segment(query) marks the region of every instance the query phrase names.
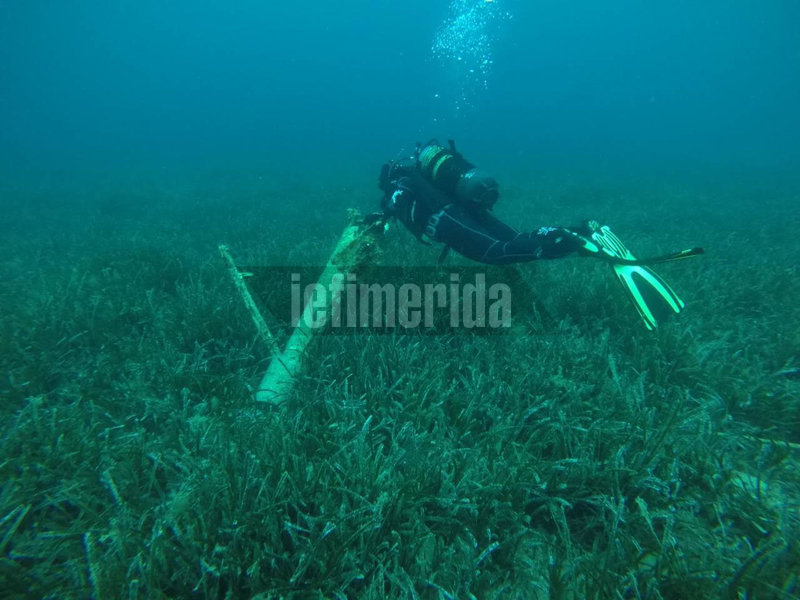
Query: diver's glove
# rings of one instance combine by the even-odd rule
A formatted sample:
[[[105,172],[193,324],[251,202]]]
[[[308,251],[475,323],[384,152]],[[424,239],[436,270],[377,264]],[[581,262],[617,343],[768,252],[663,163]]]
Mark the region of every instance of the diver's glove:
[[[389,216],[382,212],[376,212],[366,215],[363,219],[361,224],[364,228],[364,232],[376,233],[383,234],[389,229]]]
[[[367,226],[372,225],[378,222],[383,222],[387,221],[387,216],[382,212],[375,212],[367,215],[362,219],[362,224]]]

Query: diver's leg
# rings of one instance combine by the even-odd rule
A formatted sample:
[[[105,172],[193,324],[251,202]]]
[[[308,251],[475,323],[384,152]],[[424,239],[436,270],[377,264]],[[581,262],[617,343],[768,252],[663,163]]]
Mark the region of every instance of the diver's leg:
[[[485,211],[476,217],[489,234],[497,239],[504,241],[508,241],[514,239],[520,232],[514,228],[499,219],[489,212]]]
[[[480,262],[494,262],[486,259],[490,254],[491,249],[502,243],[499,239],[490,234],[478,220],[458,206],[450,205],[431,217],[426,233],[430,237],[445,244],[460,254],[472,260]]]
[[[524,233],[517,233],[510,239],[500,239],[476,217],[457,205],[450,205],[432,218],[433,237],[469,259],[488,264],[506,264],[561,257],[573,252],[578,248],[575,238],[563,229],[555,228],[542,228],[536,232]]]

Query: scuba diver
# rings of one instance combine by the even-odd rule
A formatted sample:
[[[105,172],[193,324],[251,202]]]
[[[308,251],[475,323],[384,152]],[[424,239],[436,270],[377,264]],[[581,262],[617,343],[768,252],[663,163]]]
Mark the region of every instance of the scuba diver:
[[[434,139],[424,144],[418,144],[412,157],[388,162],[381,167],[379,186],[382,191],[381,211],[365,218],[366,224],[387,226],[390,220],[397,219],[421,242],[427,244],[434,242],[444,244],[439,260],[443,261],[450,248],[471,260],[488,264],[499,265],[565,257],[572,254],[601,258],[610,263],[648,329],[654,329],[665,314],[680,312],[685,304],[666,283],[646,265],[694,256],[703,252],[700,247],[644,260],[637,260],[609,228],[591,220],[571,228],[546,226],[530,232],[521,232],[501,221],[490,212],[499,198],[497,181],[465,159],[450,139],[446,147]]]

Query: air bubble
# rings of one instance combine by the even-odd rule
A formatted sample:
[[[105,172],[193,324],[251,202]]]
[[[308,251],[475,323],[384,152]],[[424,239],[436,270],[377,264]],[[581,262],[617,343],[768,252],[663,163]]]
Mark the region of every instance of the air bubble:
[[[493,65],[492,50],[499,24],[511,18],[510,14],[502,9],[502,2],[498,0],[452,0],[449,9],[449,15],[437,33],[431,50],[435,60],[442,70],[444,78],[453,89],[450,91],[456,111],[474,106],[477,94],[488,88]]]

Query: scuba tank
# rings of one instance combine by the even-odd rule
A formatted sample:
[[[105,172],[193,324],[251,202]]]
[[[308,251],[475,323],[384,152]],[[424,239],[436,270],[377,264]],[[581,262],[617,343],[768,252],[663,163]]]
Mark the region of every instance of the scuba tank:
[[[449,140],[448,148],[440,145],[437,140],[432,140],[422,146],[418,146],[416,156],[417,167],[423,176],[439,190],[463,204],[468,206],[490,210],[498,199],[498,185],[495,179],[491,177],[467,161],[463,157],[456,149],[453,140]]]

